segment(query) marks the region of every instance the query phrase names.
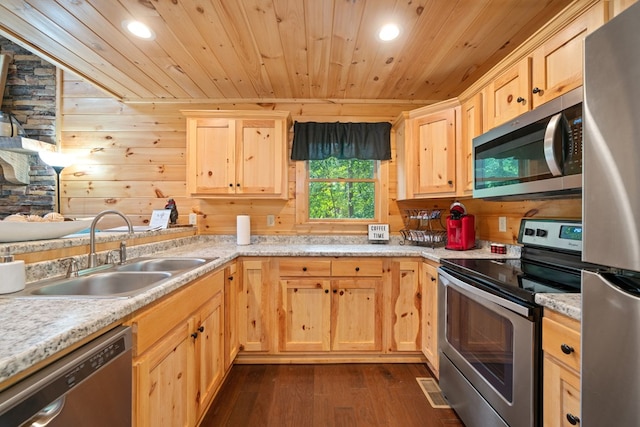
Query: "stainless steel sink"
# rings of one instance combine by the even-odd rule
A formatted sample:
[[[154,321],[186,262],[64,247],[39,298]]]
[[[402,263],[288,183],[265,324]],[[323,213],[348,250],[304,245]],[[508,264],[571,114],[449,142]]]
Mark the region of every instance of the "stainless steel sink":
[[[140,257],[132,260],[128,263],[123,265],[106,265],[80,271],[78,277],[50,279],[30,285],[23,291],[10,295],[14,297],[45,298],[57,297],[96,298],[125,298],[130,297],[162,284],[171,278],[175,278],[187,273],[191,270],[211,262],[219,258],[179,257]]]
[[[153,271],[176,271],[189,269],[197,267],[207,262],[209,260],[202,258],[151,258],[147,259],[142,259],[131,262],[115,268],[119,271],[142,271],[146,272]]]
[[[76,296],[109,297],[129,296],[147,289],[158,284],[172,275],[168,272],[126,272],[113,271],[109,272],[104,272],[82,277],[77,277],[61,279],[27,291],[30,295],[39,296]]]

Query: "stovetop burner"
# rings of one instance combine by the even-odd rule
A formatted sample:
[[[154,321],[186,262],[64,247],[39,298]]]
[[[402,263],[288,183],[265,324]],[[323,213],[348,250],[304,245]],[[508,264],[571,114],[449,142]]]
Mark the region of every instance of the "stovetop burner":
[[[518,240],[523,245],[521,259],[445,259],[441,261],[443,268],[474,281],[474,285],[494,293],[528,302],[535,303],[535,294],[540,293],[576,293],[581,291],[581,269],[595,270],[600,266],[581,262],[582,242],[582,226],[579,221],[538,219],[527,219],[522,219]]]
[[[535,293],[572,293],[580,292],[580,272],[568,271],[519,259],[441,259],[442,266],[471,278],[490,288],[501,293],[506,294],[531,303],[535,303]]]

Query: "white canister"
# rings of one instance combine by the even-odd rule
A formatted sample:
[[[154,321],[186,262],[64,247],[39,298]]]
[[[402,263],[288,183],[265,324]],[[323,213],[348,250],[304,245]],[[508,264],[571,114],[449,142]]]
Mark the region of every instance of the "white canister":
[[[250,217],[247,215],[238,215],[237,218],[237,245],[246,245],[250,244]]]
[[[1,258],[0,261],[0,276],[2,279],[0,282],[0,294],[4,294],[16,292],[23,290],[25,287],[26,276],[25,278],[25,264],[23,260],[14,261],[12,256],[8,255]]]

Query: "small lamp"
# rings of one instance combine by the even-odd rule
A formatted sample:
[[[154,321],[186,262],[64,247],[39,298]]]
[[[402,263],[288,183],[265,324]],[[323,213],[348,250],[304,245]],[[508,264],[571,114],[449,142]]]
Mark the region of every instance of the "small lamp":
[[[38,153],[42,161],[48,165],[53,168],[56,173],[56,192],[57,198],[56,211],[60,214],[60,173],[65,167],[69,166],[73,163],[73,159],[69,156],[62,153],[58,151],[39,151]]]

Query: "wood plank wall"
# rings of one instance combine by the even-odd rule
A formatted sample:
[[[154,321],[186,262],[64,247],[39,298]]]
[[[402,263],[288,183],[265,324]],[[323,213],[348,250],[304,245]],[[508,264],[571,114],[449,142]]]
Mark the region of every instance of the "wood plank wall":
[[[295,225],[295,163],[289,163],[289,200],[230,200],[196,199],[187,196],[185,183],[186,165],[186,144],[185,121],[180,109],[271,109],[291,111],[293,120],[342,121],[393,121],[401,111],[413,109],[418,105],[352,104],[339,104],[319,101],[311,104],[215,104],[185,103],[123,104],[70,73],[61,73],[60,140],[62,151],[76,156],[76,164],[61,171],[61,211],[68,216],[91,215],[105,209],[118,209],[127,214],[135,224],[146,224],[153,209],[163,208],[168,198],[175,198],[180,215],[178,223],[187,224],[189,212],[197,212],[199,232],[205,234],[235,234],[235,219],[237,214],[250,214],[252,234],[278,234],[282,235],[338,233],[345,234],[366,234],[366,225],[300,227]],[[469,212],[476,215],[478,238],[513,244],[517,235],[520,219],[524,216],[580,218],[580,199],[527,202],[487,202],[471,199],[464,202]],[[396,202],[397,178],[394,146],[394,159],[390,162],[389,185],[389,224],[394,235],[403,227],[403,213],[405,209],[448,208],[453,199],[400,202]],[[507,216],[508,229],[506,233],[498,232],[498,216]],[[106,217],[101,222],[102,226],[120,225],[117,217]],[[275,226],[267,227],[266,215],[276,215]]]

